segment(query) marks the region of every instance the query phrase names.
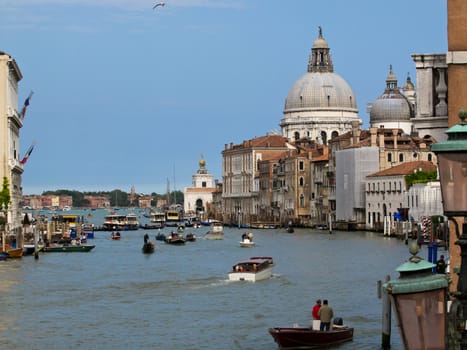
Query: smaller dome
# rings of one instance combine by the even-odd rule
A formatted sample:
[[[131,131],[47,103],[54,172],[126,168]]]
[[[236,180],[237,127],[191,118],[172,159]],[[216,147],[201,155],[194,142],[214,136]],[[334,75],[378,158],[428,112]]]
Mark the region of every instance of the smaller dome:
[[[404,91],[413,90],[415,90],[415,87],[411,80],[410,76],[408,74],[406,81],[406,82],[403,88]]]
[[[413,112],[410,103],[406,97],[402,94],[397,86],[397,79],[393,71],[392,66],[390,66],[390,71],[386,80],[386,88],[383,94],[372,104],[370,112],[370,124],[374,125],[383,122],[397,122],[408,121],[411,119]]]
[[[409,121],[411,117],[412,113],[410,105],[407,99],[402,94],[398,93],[399,94],[384,94],[381,96],[372,104],[370,114],[370,120],[371,124],[377,124],[381,122],[386,122]]]

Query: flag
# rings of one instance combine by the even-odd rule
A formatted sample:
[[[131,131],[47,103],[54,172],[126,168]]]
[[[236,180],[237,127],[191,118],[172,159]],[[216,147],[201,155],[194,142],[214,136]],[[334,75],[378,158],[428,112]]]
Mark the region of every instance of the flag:
[[[23,120],[25,116],[27,109],[28,105],[29,106],[31,98],[32,98],[33,92],[32,90],[26,99],[24,103],[24,105],[20,113],[20,117],[22,121]]]
[[[20,163],[24,165],[27,161],[33,150],[35,145],[35,143],[33,143],[29,148],[23,158],[20,162]]]

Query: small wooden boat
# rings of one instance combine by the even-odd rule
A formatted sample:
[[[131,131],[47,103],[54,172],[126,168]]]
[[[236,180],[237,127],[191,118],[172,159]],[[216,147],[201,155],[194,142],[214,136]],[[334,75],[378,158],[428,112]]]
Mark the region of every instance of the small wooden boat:
[[[5,244],[5,248],[4,248],[0,246],[0,253],[4,253],[8,255],[9,258],[21,258],[23,255],[23,248],[17,248],[13,247],[8,244]]]
[[[78,244],[74,245],[60,244],[52,244],[48,246],[45,246],[42,250],[45,252],[88,252],[95,248],[95,245],[84,245]]]
[[[145,254],[150,254],[154,253],[155,249],[155,244],[149,240],[149,236],[150,235],[146,234],[144,236],[144,243],[142,249],[142,253]]]
[[[277,327],[273,328],[269,328],[269,332],[279,347],[279,349],[285,350],[298,349],[314,349],[322,347],[334,345],[353,340],[353,335],[354,329],[346,326],[339,326],[333,325],[333,328],[329,331],[322,331],[316,330],[306,327],[282,328]]]
[[[248,281],[255,282],[261,280],[266,279],[272,276],[272,272],[274,264],[272,257],[251,257],[250,259],[239,262],[232,267],[232,270],[229,274],[229,280],[234,281]]]
[[[147,241],[149,242],[144,243],[142,249],[143,254],[150,254],[154,253],[155,249],[155,244],[153,242]]]

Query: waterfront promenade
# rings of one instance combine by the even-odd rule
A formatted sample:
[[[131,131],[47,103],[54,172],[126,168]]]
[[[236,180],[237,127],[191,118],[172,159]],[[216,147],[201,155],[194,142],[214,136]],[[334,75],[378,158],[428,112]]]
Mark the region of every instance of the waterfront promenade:
[[[109,232],[97,232],[93,243],[97,247],[89,253],[71,254],[41,254],[38,260],[29,257],[0,264],[2,317],[0,321],[0,339],[5,347],[25,349],[61,349],[65,348],[94,349],[202,349],[278,349],[267,329],[274,326],[309,325],[312,305],[317,298],[328,299],[336,315],[355,328],[354,342],[341,345],[338,349],[379,349],[381,341],[381,303],[376,294],[376,282],[388,275],[397,279],[396,269],[409,255],[407,247],[402,241],[392,238],[384,238],[375,233],[334,231],[332,236],[326,231],[298,229],[291,235],[282,230],[254,230],[256,247],[247,249],[238,247],[243,230],[226,227],[224,240],[214,241],[199,239],[179,247],[157,242],[156,252],[149,256],[141,254],[144,233],[148,232],[153,241],[156,232],[143,230],[123,232],[121,241],[111,241]],[[234,262],[253,255],[272,255],[276,262],[272,279],[254,283],[228,282],[227,274]],[[393,325],[392,349],[401,349],[399,337]],[[207,227],[193,230],[200,238]],[[427,252],[422,250],[420,255],[425,258]]]

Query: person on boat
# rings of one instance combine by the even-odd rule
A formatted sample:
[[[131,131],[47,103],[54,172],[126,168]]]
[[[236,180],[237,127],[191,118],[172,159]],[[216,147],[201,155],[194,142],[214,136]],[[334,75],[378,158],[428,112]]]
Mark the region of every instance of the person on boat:
[[[120,232],[118,231],[117,230],[116,236],[119,237],[121,236]]]
[[[323,304],[320,308],[318,312],[319,317],[321,322],[320,325],[320,331],[328,331],[330,330],[331,322],[334,316],[332,306],[331,308],[328,304],[328,300],[324,299],[326,300],[323,300]]]
[[[444,255],[441,255],[439,260],[437,261],[436,266],[436,272],[439,274],[445,274],[446,270],[446,263],[444,259]]]
[[[321,307],[321,301],[322,300],[318,299],[312,309],[312,316],[313,320],[320,320],[319,311]]]
[[[149,235],[146,233],[144,236],[144,243],[147,244],[149,239]]]
[[[243,241],[248,237],[246,232],[242,234],[242,241]]]

